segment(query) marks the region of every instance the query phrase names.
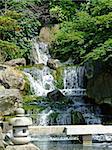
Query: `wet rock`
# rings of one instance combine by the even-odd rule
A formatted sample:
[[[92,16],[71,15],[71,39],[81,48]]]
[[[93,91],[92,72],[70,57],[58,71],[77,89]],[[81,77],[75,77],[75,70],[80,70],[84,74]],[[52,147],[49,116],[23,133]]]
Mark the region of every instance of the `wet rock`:
[[[7,89],[0,91],[0,116],[7,115],[11,113],[11,112],[15,112],[14,111],[17,107],[18,103],[22,102],[22,98],[21,97],[18,89]]]
[[[16,58],[18,59],[13,59],[9,61],[6,61],[5,64],[11,66],[25,66],[26,65],[26,61],[25,58]]]
[[[20,145],[8,146],[7,145],[6,150],[41,150],[39,148],[32,144],[29,144],[25,145]]]
[[[52,69],[56,69],[55,70],[60,66],[60,61],[57,59],[49,59],[47,62],[47,66]]]
[[[57,102],[55,101],[61,101],[66,98],[65,97],[59,90],[55,90],[50,92],[47,94],[47,98],[48,96],[49,100]]]
[[[13,88],[21,90],[23,90],[25,86],[24,74],[23,76],[22,72],[17,70],[12,67],[4,65],[0,65],[0,84],[6,88],[6,89]]]
[[[58,90],[56,90],[49,92],[47,95],[48,100],[50,103],[50,105],[52,108],[65,109],[65,107],[68,107],[68,105],[72,104],[72,101],[66,97]]]

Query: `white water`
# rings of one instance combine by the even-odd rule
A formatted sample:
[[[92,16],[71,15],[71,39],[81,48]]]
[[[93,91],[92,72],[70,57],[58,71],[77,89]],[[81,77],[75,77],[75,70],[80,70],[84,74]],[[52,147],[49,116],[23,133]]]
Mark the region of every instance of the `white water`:
[[[60,113],[59,114],[56,120],[57,124],[71,124],[71,112],[73,109],[74,113],[76,111],[81,112],[86,121],[87,124],[100,124],[101,122],[100,118],[97,116],[96,115],[100,113],[99,107],[98,109],[93,110],[93,106],[87,105],[85,103],[82,97],[83,96],[86,94],[86,89],[84,89],[84,68],[83,66],[79,67],[74,66],[70,67],[65,67],[64,72],[64,80],[63,78],[64,85],[64,89],[60,90],[64,95],[69,96],[75,96],[74,104],[69,108],[65,108],[68,110],[61,110],[57,109],[56,111]],[[25,73],[27,76],[30,82],[31,88],[32,93],[33,93],[38,96],[46,96],[48,92],[50,92],[57,88],[54,85],[54,79],[49,68],[46,66],[47,62],[50,57],[47,44],[41,42],[41,43],[34,42],[33,55],[33,60],[35,63],[36,64],[42,64],[46,65],[43,68],[44,69],[38,69],[35,67],[27,69],[25,69]],[[40,115],[39,125],[47,125],[49,121],[48,120],[49,115],[53,112],[52,110],[46,111],[45,109]],[[79,97],[81,98],[77,100],[77,97]]]
[[[67,67],[64,71],[64,89],[82,89],[83,87],[84,80],[83,82],[84,75],[84,67],[79,67],[73,66],[75,67]]]
[[[50,57],[48,49],[48,45],[42,42],[38,42],[34,41],[33,45],[34,43],[33,53],[32,54],[33,56],[33,60],[35,64],[43,64],[47,65],[47,62]]]
[[[52,75],[50,73],[49,68],[45,66],[42,70],[35,68],[33,68],[33,71],[29,69],[25,69],[25,73],[28,78],[30,82],[30,85],[32,93],[33,93],[37,96],[46,96],[48,92],[50,92],[54,90],[55,88],[54,83],[54,79]]]
[[[47,110],[47,109],[43,111],[42,111],[40,115],[39,113],[40,118],[39,119],[39,125],[43,126],[47,126],[49,122],[49,118],[48,120],[49,115],[53,113],[53,111],[51,110]]]

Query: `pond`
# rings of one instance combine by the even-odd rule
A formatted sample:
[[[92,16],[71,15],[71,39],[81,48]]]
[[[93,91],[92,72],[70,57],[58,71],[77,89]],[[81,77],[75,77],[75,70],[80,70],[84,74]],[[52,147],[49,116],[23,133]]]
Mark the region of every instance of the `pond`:
[[[62,142],[53,142],[49,141],[43,142],[35,142],[37,141],[33,142],[34,144],[40,148],[40,150],[112,150],[112,143],[96,143],[91,145],[93,146],[84,146],[81,144],[77,144],[69,142],[69,141],[67,142],[63,141],[65,142],[60,141]]]

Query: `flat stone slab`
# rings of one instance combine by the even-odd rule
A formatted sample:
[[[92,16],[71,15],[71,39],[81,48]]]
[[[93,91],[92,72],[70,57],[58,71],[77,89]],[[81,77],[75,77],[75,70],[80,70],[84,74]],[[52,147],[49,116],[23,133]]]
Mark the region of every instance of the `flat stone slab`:
[[[59,135],[63,134],[68,135],[87,135],[102,134],[112,134],[112,127],[111,125],[107,126],[101,125],[62,125],[58,126],[30,126],[29,129],[30,134],[34,136],[37,135]]]
[[[32,136],[41,135],[61,135],[66,134],[64,132],[65,126],[29,126],[29,131]]]
[[[32,144],[29,144],[25,145],[20,145],[8,146],[7,145],[6,150],[41,150],[39,148]]]
[[[66,131],[67,135],[87,135],[102,134],[112,134],[112,126],[110,125],[111,126],[97,125],[75,125],[77,126],[73,125],[75,126],[68,126],[66,127],[67,133]]]

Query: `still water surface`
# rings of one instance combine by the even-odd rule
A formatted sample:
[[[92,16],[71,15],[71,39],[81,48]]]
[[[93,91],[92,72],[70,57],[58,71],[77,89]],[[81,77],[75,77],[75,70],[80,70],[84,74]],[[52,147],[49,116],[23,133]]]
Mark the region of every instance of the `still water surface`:
[[[107,143],[109,144],[105,143],[94,144],[91,146],[87,145],[89,146],[84,146],[81,144],[73,144],[69,142],[51,142],[47,141],[49,142],[35,142],[33,143],[41,149],[39,150],[112,150],[112,143]]]

